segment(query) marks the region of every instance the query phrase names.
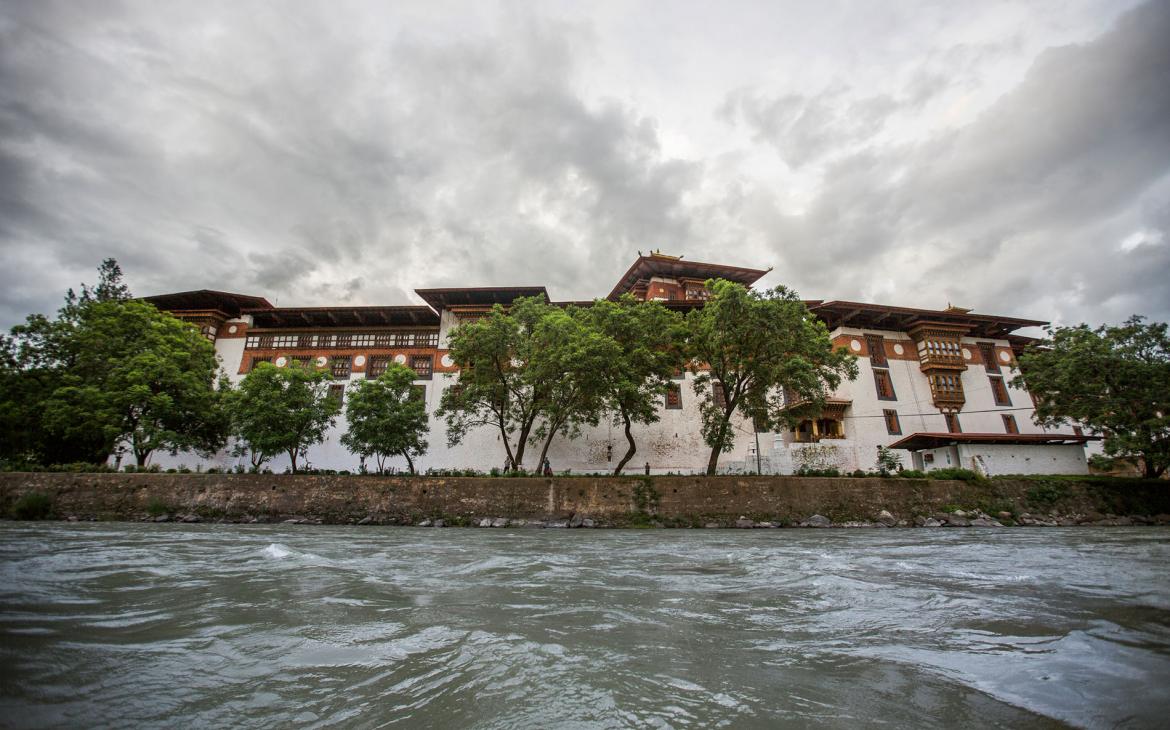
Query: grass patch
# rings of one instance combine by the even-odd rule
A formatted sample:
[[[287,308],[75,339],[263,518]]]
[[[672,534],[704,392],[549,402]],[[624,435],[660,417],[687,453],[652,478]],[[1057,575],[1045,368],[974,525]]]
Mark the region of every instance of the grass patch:
[[[19,520],[41,520],[51,518],[53,511],[52,498],[46,494],[38,492],[30,492],[21,496],[12,506],[10,512],[13,518]]]
[[[146,510],[149,515],[153,517],[157,517],[166,514],[170,511],[168,504],[162,500],[157,498],[152,498],[147,505]]]

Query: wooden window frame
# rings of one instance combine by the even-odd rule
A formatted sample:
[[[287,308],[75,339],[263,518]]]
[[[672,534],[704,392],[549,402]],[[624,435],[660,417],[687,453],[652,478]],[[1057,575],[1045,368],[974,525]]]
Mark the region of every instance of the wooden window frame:
[[[884,345],[884,337],[877,335],[866,335],[865,338],[869,353],[871,367],[878,368],[888,368],[889,364]]]
[[[878,400],[887,401],[897,401],[896,391],[889,370],[885,369],[874,369],[873,371],[876,391]],[[883,395],[883,376],[888,387],[888,395]]]
[[[1009,434],[1020,434],[1017,422],[1013,414],[1000,414],[1004,424],[1005,432]]]
[[[714,380],[711,382],[712,392],[712,401],[715,406],[723,410],[726,410],[727,401],[725,389],[722,383]]]
[[[883,415],[888,434],[891,435],[902,435],[902,430],[900,424],[900,420],[897,411],[893,409],[883,409]]]
[[[352,373],[352,356],[336,356],[330,359],[330,371],[334,379],[348,379]]]
[[[346,386],[340,383],[334,383],[329,385],[328,393],[328,397],[336,402],[339,408],[344,404],[344,397]]]
[[[963,433],[958,413],[943,413],[946,422],[947,432],[960,434]]]
[[[410,368],[415,371],[416,379],[424,379],[428,380],[433,378],[434,366],[434,357],[430,355],[413,355],[410,359]],[[420,367],[424,362],[425,366]]]
[[[367,362],[366,375],[367,379],[375,379],[386,372],[392,359],[390,356],[368,356]]]
[[[248,372],[253,372],[259,363],[266,363],[273,364],[274,356],[252,356],[249,365]]]
[[[671,382],[667,387],[664,397],[664,408],[670,410],[682,410],[681,387],[676,383]]]
[[[988,376],[995,404],[998,406],[1011,406],[1012,404],[1003,376]]]
[[[996,354],[994,343],[979,343],[978,345],[983,359],[985,368],[988,373],[1000,373],[1001,371]]]

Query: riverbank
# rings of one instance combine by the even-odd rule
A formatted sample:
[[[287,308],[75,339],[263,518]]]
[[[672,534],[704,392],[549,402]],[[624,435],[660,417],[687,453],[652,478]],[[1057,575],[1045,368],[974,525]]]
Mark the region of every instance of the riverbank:
[[[720,476],[503,478],[236,474],[132,474],[0,473],[0,514],[11,517],[92,520],[266,523],[287,522],[326,524],[512,527],[927,527],[1170,524],[1170,483],[1110,478],[1001,478],[971,483],[953,480],[768,476]]]

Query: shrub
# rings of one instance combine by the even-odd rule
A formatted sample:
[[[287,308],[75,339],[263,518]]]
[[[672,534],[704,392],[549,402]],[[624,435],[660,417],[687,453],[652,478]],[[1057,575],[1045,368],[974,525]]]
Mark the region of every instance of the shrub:
[[[82,462],[76,462],[64,464],[54,464],[49,466],[47,471],[52,472],[79,473],[97,473],[114,471],[114,469],[106,464],[102,464]]]
[[[816,477],[840,477],[840,472],[836,467],[818,468],[804,464],[795,473],[796,476]]]
[[[903,470],[897,474],[898,477],[906,479],[926,479],[930,476],[925,472],[917,470]]]
[[[849,475],[854,478],[862,478],[870,476],[867,472],[861,469],[856,469]]]
[[[11,514],[14,519],[21,520],[38,520],[50,518],[52,512],[52,500],[50,496],[39,492],[29,492],[20,497],[11,508]]]
[[[148,514],[153,517],[168,513],[169,509],[168,505],[160,499],[156,498],[152,498],[149,502],[146,509]]]
[[[1088,466],[1092,469],[1099,472],[1108,472],[1113,470],[1117,465],[1117,459],[1101,454],[1094,454],[1089,456],[1088,461]]]
[[[1042,481],[1027,491],[1026,496],[1029,503],[1037,506],[1050,507],[1067,495],[1067,487],[1063,484],[1047,481]]]
[[[887,447],[883,446],[879,446],[877,452],[876,466],[878,471],[881,476],[886,477],[895,471],[902,467],[900,455]]]
[[[977,482],[982,481],[982,477],[972,470],[968,469],[951,467],[932,470],[926,475],[931,479],[947,479],[960,480],[970,482]]]

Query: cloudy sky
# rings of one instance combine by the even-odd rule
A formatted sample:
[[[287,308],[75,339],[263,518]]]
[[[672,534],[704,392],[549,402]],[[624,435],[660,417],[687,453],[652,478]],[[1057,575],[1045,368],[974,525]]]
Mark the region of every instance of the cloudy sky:
[[[961,306],[1064,323],[1119,321],[1133,312],[1170,320],[1170,2],[1118,0],[826,2],[331,2],[3,2],[0,13],[0,326],[8,327],[31,311],[54,311],[66,287],[91,280],[102,257],[116,257],[136,295],[210,287],[265,296],[281,305],[418,303],[415,287],[546,284],[555,299],[585,299],[606,294],[640,250],[657,249],[701,260],[774,269],[761,283],[790,285],[807,298],[841,298],[920,307]]]

